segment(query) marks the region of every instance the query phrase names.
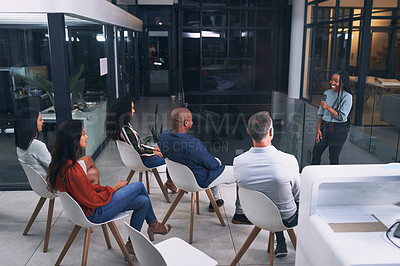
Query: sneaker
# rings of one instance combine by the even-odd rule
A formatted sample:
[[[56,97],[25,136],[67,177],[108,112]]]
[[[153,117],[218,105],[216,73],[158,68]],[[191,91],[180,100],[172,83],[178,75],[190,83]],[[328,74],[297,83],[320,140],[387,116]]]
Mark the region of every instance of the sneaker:
[[[216,203],[218,207],[220,207],[224,205],[224,200],[222,199],[218,199],[217,201],[216,199]],[[215,211],[211,203],[209,205],[209,212],[215,212]]]
[[[248,220],[248,218],[244,215],[246,214],[237,214],[235,213],[232,219],[232,223],[235,224],[243,224],[252,225],[252,222]]]
[[[278,243],[274,252],[276,257],[282,257],[287,256],[288,253],[286,243]]]

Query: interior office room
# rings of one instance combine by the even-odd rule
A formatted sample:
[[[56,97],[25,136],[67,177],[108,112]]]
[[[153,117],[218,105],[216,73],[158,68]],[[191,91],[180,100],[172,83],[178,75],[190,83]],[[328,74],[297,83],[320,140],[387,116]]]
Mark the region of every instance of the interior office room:
[[[171,129],[170,112],[174,107],[185,106],[192,112],[194,124],[191,133],[202,141],[213,156],[219,157],[224,165],[232,165],[234,158],[251,148],[252,143],[246,131],[248,117],[259,111],[269,111],[274,122],[273,146],[296,157],[302,177],[304,169],[304,205],[300,205],[300,225],[294,230],[298,235],[297,252],[287,236],[288,256],[274,259],[276,265],[330,265],[354,265],[362,253],[349,259],[347,250],[334,254],[329,253],[340,245],[341,234],[325,224],[326,207],[351,206],[377,215],[377,219],[387,229],[400,218],[398,203],[399,176],[396,164],[400,162],[400,121],[397,111],[400,105],[400,4],[397,0],[102,0],[55,2],[48,0],[4,2],[0,8],[0,197],[0,231],[4,237],[0,242],[0,264],[54,265],[73,227],[65,213],[60,201],[56,198],[48,253],[42,253],[47,215],[47,202],[26,237],[22,234],[38,200],[17,157],[14,133],[15,114],[23,107],[34,107],[40,111],[44,122],[39,138],[51,152],[54,146],[57,126],[66,119],[81,119],[89,138],[85,154],[93,157],[100,172],[101,184],[111,185],[128,175],[129,170],[122,161],[115,142],[108,139],[104,128],[107,111],[114,100],[121,96],[133,97],[136,111],[131,122],[141,137],[149,137],[156,121],[164,130]],[[321,168],[310,167],[317,125],[317,113],[324,91],[329,89],[332,74],[342,69],[349,73],[353,103],[349,133],[340,156],[340,166],[329,166],[328,150],[322,157]],[[229,265],[254,227],[230,223],[235,211],[235,185],[221,185],[220,192],[225,201],[222,214],[227,226],[221,228],[214,213],[207,212],[208,200],[204,194],[200,196],[200,215],[195,215],[194,240],[192,245],[223,265]],[[106,249],[101,230],[93,229],[88,264],[109,265],[123,265],[127,263],[113,238],[111,251]],[[170,235],[157,238],[155,244],[174,236],[188,242],[190,198],[186,194],[169,221],[174,227]],[[262,230],[240,260],[238,265],[272,265],[267,250],[269,232]],[[162,220],[170,206],[150,173],[150,198],[158,218]],[[81,231],[64,259],[63,265],[81,264],[83,236]],[[307,248],[307,234],[322,250],[315,260]],[[392,252],[393,246],[382,231],[369,232]],[[378,256],[365,265],[400,264],[396,257],[388,261]],[[122,222],[130,219],[115,222],[123,239],[129,234]],[[355,231],[350,239],[356,243],[364,232]],[[369,175],[366,182],[352,171],[358,171]],[[160,170],[161,179],[166,180],[165,168]],[[334,195],[342,200],[331,201],[329,197]],[[340,173],[350,180],[335,178]],[[315,179],[314,175],[320,175],[326,182]],[[360,201],[367,196],[378,200]],[[132,180],[136,182],[140,179],[137,172]]]

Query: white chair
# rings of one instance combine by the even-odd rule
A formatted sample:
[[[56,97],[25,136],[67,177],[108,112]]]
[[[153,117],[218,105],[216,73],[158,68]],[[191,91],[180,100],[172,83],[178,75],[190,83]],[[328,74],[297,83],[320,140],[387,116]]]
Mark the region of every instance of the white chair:
[[[126,222],[125,223],[127,228],[135,251],[135,254],[141,266],[183,266],[189,265],[194,266],[213,266],[218,264],[216,261],[196,248],[177,237],[170,238],[154,245],[140,232],[133,228]]]
[[[58,193],[65,212],[69,219],[75,226],[66,243],[55,265],[60,265],[61,262],[78,233],[82,227],[87,229],[86,230],[82,259],[82,265],[86,265],[87,261],[89,245],[92,227],[101,225],[103,230],[107,246],[110,250],[111,244],[106,225],[107,223],[116,240],[129,265],[133,265],[132,260],[125,246],[117,228],[114,221],[125,217],[129,214],[122,212],[120,213],[108,221],[101,223],[93,223],[88,220],[83,211],[79,205],[67,192],[63,192],[59,191]]]
[[[43,252],[47,252],[48,250],[50,232],[54,207],[55,199],[58,195],[50,192],[47,188],[47,183],[45,179],[34,169],[30,166],[24,163],[20,162],[21,165],[28,179],[30,185],[32,189],[35,193],[41,197],[22,235],[27,235],[31,227],[42,207],[47,199],[49,199],[49,205],[47,219],[45,238]]]
[[[150,169],[146,167],[143,163],[139,154],[132,146],[127,143],[123,141],[115,140],[121,159],[125,166],[131,170],[127,177],[126,181],[130,182],[131,179],[135,172],[139,172],[139,182],[142,182],[142,176],[144,171],[146,175],[147,192],[150,194],[150,188],[149,184],[148,171],[152,171],[158,183],[167,202],[169,203],[171,202],[168,196],[167,191],[163,184],[158,171],[157,168]]]
[[[171,179],[174,183],[180,190],[174,201],[163,220],[161,224],[165,224],[181,199],[183,195],[187,192],[191,192],[191,201],[190,224],[190,230],[189,243],[192,244],[193,240],[194,209],[195,193],[197,197],[197,214],[199,214],[199,197],[198,192],[204,190],[206,193],[219,219],[222,226],[226,226],[224,220],[217,205],[210,189],[211,188],[201,188],[197,183],[194,175],[192,171],[186,166],[182,164],[172,161],[168,159],[165,159],[166,163]]]
[[[287,230],[292,243],[296,250],[296,236],[293,229],[285,227],[284,225],[279,211],[275,204],[264,194],[258,191],[240,187],[239,194],[241,205],[246,216],[255,226],[254,227],[230,265],[232,266],[236,265],[261,230],[262,229],[270,231],[269,237],[268,250],[270,254],[270,266],[273,266],[274,248],[274,233]]]

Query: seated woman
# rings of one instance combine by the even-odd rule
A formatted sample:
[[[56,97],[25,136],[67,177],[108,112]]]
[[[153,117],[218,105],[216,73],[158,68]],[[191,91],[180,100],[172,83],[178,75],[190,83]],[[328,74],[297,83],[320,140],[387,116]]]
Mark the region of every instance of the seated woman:
[[[106,119],[106,134],[111,139],[124,141],[131,145],[139,154],[144,165],[149,168],[154,168],[165,164],[165,161],[158,147],[152,147],[141,143],[141,140],[138,134],[133,128],[130,123],[131,120],[135,111],[133,101],[126,95],[115,100],[112,104]],[[177,193],[178,189],[168,177],[168,179],[164,186],[173,193]]]
[[[41,114],[36,108],[26,107],[21,109],[16,113],[15,130],[15,142],[17,149],[18,160],[29,165],[37,171],[41,176],[46,177],[48,168],[51,160],[51,155],[47,148],[45,143],[37,139],[38,135],[42,130],[44,123]],[[80,158],[86,162],[88,174],[87,175],[90,182],[94,184],[99,184],[99,172],[90,156],[85,156]]]
[[[67,120],[60,125],[57,130],[55,147],[53,151],[47,179],[49,190],[53,192],[57,190],[67,192],[78,202],[89,221],[96,223],[104,222],[110,219],[120,212],[129,210],[133,210],[129,224],[140,232],[144,219],[150,225],[147,230],[150,240],[154,241],[154,234],[166,234],[171,230],[171,225],[164,225],[158,222],[155,215],[148,195],[142,183],[138,182],[127,184],[127,181],[120,181],[112,187],[92,184],[88,181],[86,172],[87,166],[83,160],[79,160],[79,156],[87,145],[87,137],[81,121],[77,120]],[[126,245],[129,253],[133,254],[132,244],[129,239]]]

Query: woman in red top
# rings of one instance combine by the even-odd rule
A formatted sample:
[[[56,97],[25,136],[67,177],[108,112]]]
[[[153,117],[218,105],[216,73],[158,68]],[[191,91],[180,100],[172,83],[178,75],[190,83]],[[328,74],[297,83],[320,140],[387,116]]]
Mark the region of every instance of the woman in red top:
[[[83,150],[87,145],[87,136],[80,120],[69,120],[63,122],[57,129],[56,140],[49,169],[48,182],[49,190],[53,192],[57,190],[67,192],[78,202],[89,221],[96,223],[104,222],[110,219],[120,212],[129,210],[133,210],[129,224],[140,232],[144,219],[149,224],[148,231],[150,240],[154,241],[154,234],[166,234],[172,229],[170,225],[163,225],[157,221],[148,195],[142,183],[140,182],[128,184],[126,181],[120,181],[112,187],[95,184],[91,184],[87,178],[87,166],[83,160],[79,160]],[[132,244],[128,238],[127,246],[128,252],[133,253]]]

